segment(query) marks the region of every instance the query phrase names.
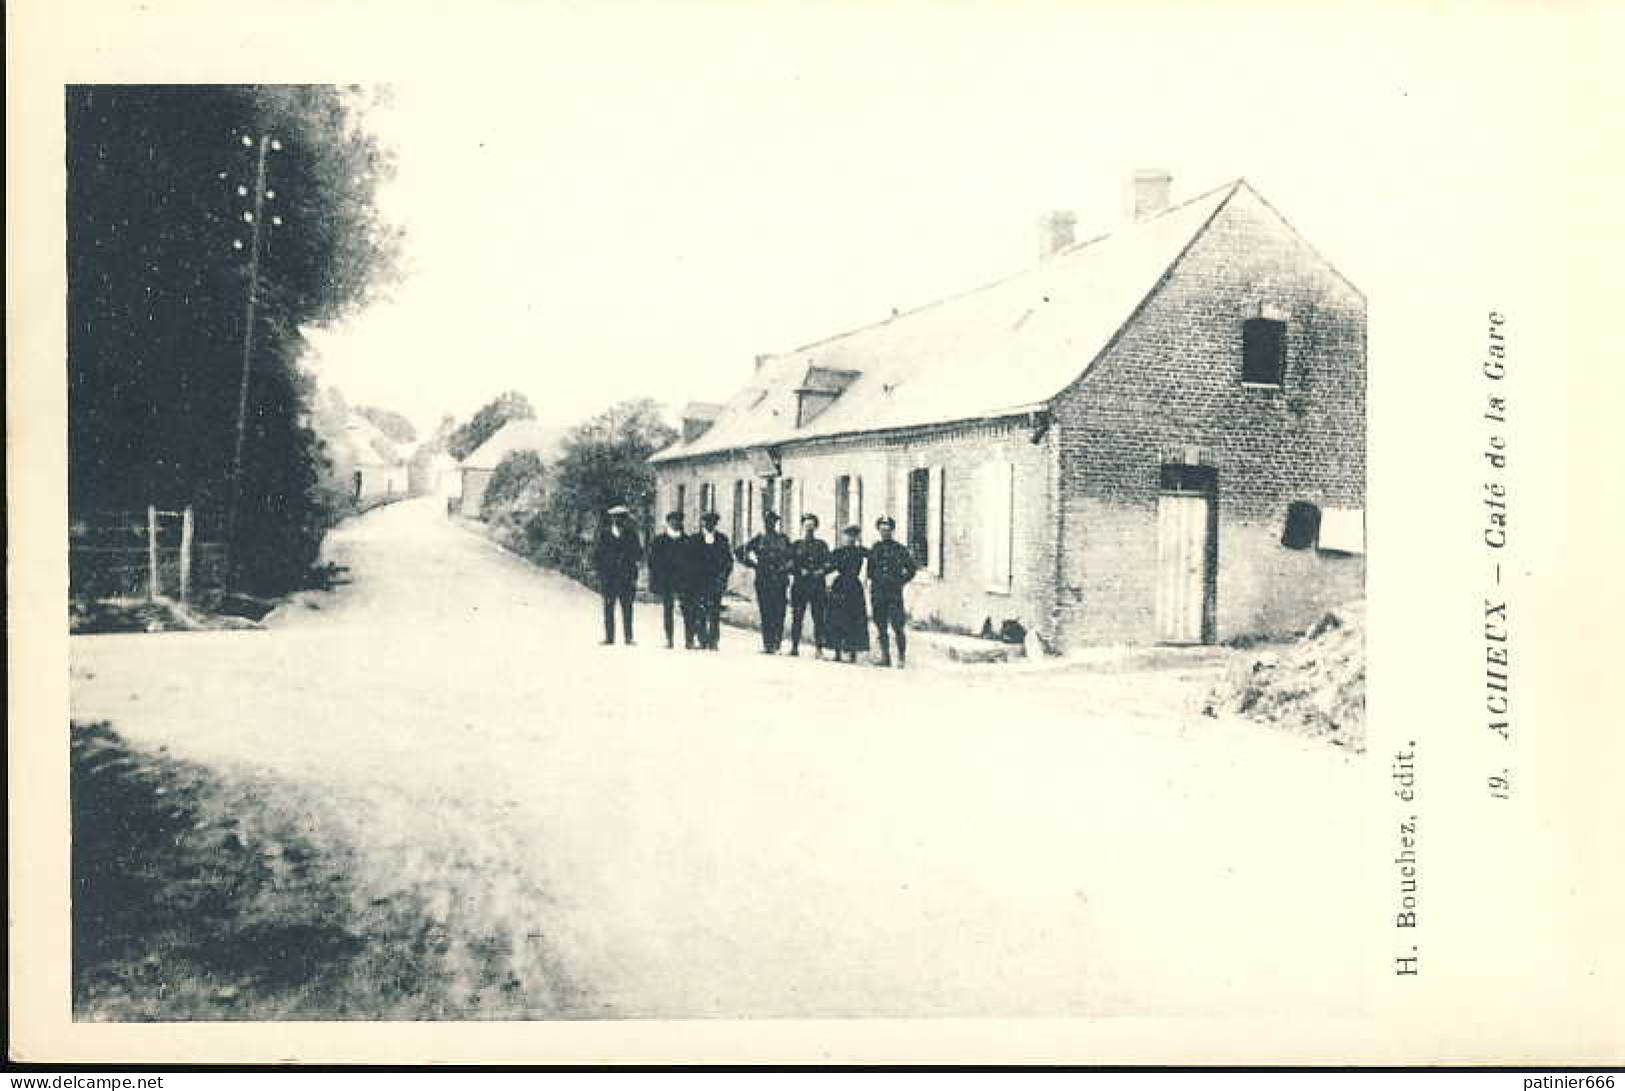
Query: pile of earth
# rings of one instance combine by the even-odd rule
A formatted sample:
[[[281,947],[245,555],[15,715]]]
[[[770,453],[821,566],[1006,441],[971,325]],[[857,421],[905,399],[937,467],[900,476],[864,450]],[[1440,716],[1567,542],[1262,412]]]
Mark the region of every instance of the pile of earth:
[[[1299,639],[1286,646],[1264,651],[1254,649],[1235,663],[1208,698],[1203,710],[1208,715],[1233,714],[1298,732],[1361,753],[1365,748],[1365,602],[1355,601],[1328,612]]]

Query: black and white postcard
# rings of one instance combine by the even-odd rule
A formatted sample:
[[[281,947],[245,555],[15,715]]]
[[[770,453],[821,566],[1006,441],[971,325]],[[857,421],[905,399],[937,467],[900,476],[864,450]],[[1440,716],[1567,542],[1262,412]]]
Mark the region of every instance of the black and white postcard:
[[[336,1061],[666,1064],[1605,1064],[1621,1058],[1620,733],[1604,682],[1619,609],[1620,486],[1603,438],[1622,392],[1603,337],[1617,215],[1618,5],[938,4],[75,3],[9,9],[8,444],[12,1050],[23,1061]]]

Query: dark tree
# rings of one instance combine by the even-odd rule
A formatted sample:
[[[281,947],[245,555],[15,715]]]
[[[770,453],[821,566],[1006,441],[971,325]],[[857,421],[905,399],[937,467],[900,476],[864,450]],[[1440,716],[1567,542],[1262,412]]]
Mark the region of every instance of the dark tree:
[[[281,147],[267,156],[267,199],[261,224],[260,301],[255,322],[236,554],[243,583],[251,589],[276,592],[297,583],[313,559],[330,517],[316,485],[322,452],[309,423],[312,384],[300,367],[302,328],[336,321],[373,299],[374,290],[392,279],[399,238],[377,216],[373,197],[391,167],[387,155],[357,122],[365,91],[324,86],[186,86],[74,86],[66,93],[69,440],[69,497],[74,514],[193,504],[205,535],[219,536],[228,504],[244,331],[257,141],[271,135]]]
[[[663,420],[659,405],[648,398],[622,402],[575,428],[565,441],[561,455],[552,467],[546,508],[531,532],[532,540],[539,543],[537,559],[578,575],[586,575],[586,544],[607,508],[618,503],[628,506],[644,529],[648,528],[655,495],[655,476],[647,461],[650,455],[673,442],[678,433]]]
[[[529,485],[543,477],[545,468],[538,454],[533,451],[514,451],[506,455],[496,466],[481,498],[481,517],[488,520],[518,499]]]
[[[462,461],[508,422],[515,420],[534,419],[535,413],[528,399],[518,391],[509,391],[500,395],[484,406],[467,422],[452,431],[447,442],[447,450],[455,458]]]

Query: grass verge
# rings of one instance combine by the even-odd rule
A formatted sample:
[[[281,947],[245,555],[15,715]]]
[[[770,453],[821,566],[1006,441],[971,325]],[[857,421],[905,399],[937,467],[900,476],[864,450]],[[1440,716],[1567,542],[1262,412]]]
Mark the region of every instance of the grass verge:
[[[303,797],[291,786],[243,776],[228,779],[205,767],[132,747],[105,723],[71,725],[73,1017],[85,1021],[435,1018],[446,1016],[453,973],[444,960],[450,939],[412,897],[367,898],[353,886],[350,854],[320,819],[319,801]]]

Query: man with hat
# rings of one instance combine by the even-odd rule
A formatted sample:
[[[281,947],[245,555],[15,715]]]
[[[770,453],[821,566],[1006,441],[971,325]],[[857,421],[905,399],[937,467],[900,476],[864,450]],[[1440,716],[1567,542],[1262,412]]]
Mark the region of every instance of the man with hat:
[[[680,605],[686,647],[692,649],[698,639],[691,585],[688,537],[683,530],[684,516],[680,510],[666,514],[664,528],[651,539],[648,549],[648,557],[651,592],[660,598],[666,647],[674,648],[675,611]]]
[[[620,606],[624,644],[633,645],[633,604],[643,551],[638,535],[631,525],[629,508],[616,504],[606,511],[606,525],[602,527],[594,546],[593,564],[603,604],[604,645],[614,644],[615,606]]]
[[[790,637],[791,645],[790,656],[798,656],[805,615],[811,608],[816,657],[823,658],[825,629],[826,576],[830,569],[830,550],[828,545],[818,537],[819,520],[816,514],[809,512],[801,517],[802,536],[791,546],[791,603],[792,615]]]
[[[763,516],[764,530],[741,548],[739,558],[744,565],[755,570],[755,585],[761,624],[762,650],[764,654],[776,654],[782,642],[789,576],[791,568],[791,544],[787,536],[778,530],[780,518],[774,511],[764,511]]]
[[[720,517],[715,511],[707,511],[701,515],[701,532],[688,538],[689,558],[689,572],[692,583],[698,632],[698,648],[714,651],[718,649],[720,633],[720,603],[732,570],[733,560],[728,537],[716,529]]]
[[[889,635],[895,635],[897,649],[897,666],[902,668],[906,659],[906,613],[904,607],[904,587],[917,574],[918,566],[909,548],[894,540],[895,520],[884,514],[875,523],[881,539],[871,549],[867,567],[870,589],[872,617],[877,631],[881,653],[879,666],[891,666]]]

